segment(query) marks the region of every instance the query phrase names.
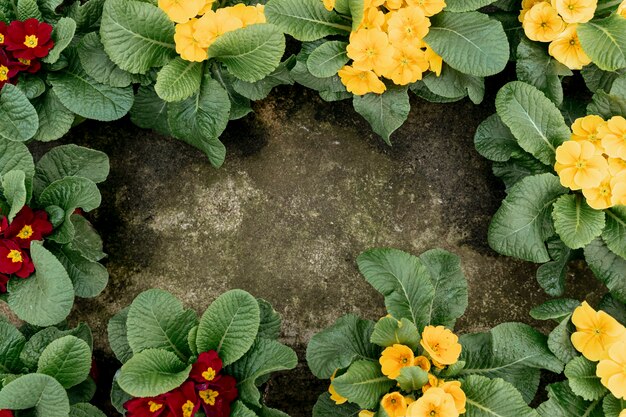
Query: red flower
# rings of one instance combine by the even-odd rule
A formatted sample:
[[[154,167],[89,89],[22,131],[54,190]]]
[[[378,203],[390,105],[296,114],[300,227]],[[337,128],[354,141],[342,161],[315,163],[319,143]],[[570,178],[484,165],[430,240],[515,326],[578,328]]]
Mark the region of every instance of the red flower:
[[[4,239],[0,241],[0,273],[9,275],[14,274],[21,278],[28,278],[34,271],[34,265],[26,253],[14,241]]]
[[[8,228],[8,221],[6,217],[4,216],[3,215],[0,219],[0,237],[2,237],[5,232]]]
[[[166,394],[167,403],[174,417],[194,417],[200,406],[200,401],[196,393],[195,384],[191,381],[187,381],[180,387]]]
[[[199,355],[197,360],[193,365],[190,375],[190,379],[200,384],[214,381],[220,377],[219,375],[223,367],[223,362],[219,357],[217,352],[212,350],[208,352],[204,352]]]
[[[8,410],[0,410],[0,417],[13,417],[13,415],[12,411]]]
[[[0,46],[1,46],[5,45],[6,41],[6,38],[8,27],[5,22],[0,21]],[[0,417],[2,417],[1,414]]]
[[[7,291],[7,286],[9,279],[9,277],[5,275],[1,274],[0,275],[0,294],[6,293]],[[1,410],[0,413],[0,417],[3,417],[2,412]]]
[[[12,78],[20,71],[15,63],[16,62],[11,61],[6,53],[2,50],[0,50],[0,89],[6,84],[12,81]]]
[[[35,240],[39,241],[53,232],[53,226],[48,220],[48,214],[43,210],[33,211],[30,207],[24,206],[16,216],[10,225],[6,233],[6,237],[14,240],[21,248],[30,248],[31,241]]]
[[[207,417],[229,417],[230,415],[232,402],[237,398],[238,394],[236,386],[237,382],[232,376],[224,375],[212,383],[207,383],[198,386],[199,394],[203,408]]]
[[[162,396],[147,398],[135,398],[128,401],[124,404],[124,408],[127,410],[126,417],[165,417],[172,416],[167,406],[165,395],[160,395]]]
[[[41,62],[37,60],[30,60],[19,58],[15,64],[16,68],[21,72],[27,72],[33,74],[38,72],[41,68]]]
[[[51,35],[53,29],[52,26],[44,22],[40,22],[36,19],[32,18],[23,22],[19,21],[14,21],[10,24],[5,41],[7,50],[12,51],[15,58],[20,58],[28,60],[46,57],[54,45]]]

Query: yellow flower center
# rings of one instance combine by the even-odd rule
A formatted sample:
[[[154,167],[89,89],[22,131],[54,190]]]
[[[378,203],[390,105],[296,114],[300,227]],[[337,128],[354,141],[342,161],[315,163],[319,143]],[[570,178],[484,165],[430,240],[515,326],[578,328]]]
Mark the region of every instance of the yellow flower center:
[[[215,379],[216,373],[214,369],[210,367],[206,370],[206,371],[202,373],[202,377],[208,381],[211,381]]]
[[[569,42],[569,43],[571,46],[575,46],[576,45],[576,41],[573,37]]]
[[[201,391],[200,390],[199,395],[205,403],[211,406],[214,406],[219,395],[219,392],[208,389],[208,390]]]
[[[29,48],[34,48],[38,46],[38,39],[36,35],[30,35],[25,37],[24,45],[28,47]]]
[[[438,413],[434,410],[431,410],[429,414],[431,417],[435,417],[437,414]]]
[[[395,405],[397,401],[395,398],[391,398],[393,399],[390,399],[390,403],[393,405]]]
[[[7,256],[8,259],[12,259],[10,260],[14,263],[18,263],[23,262],[23,260],[21,252],[18,250],[11,250]]]
[[[575,6],[573,4],[569,4],[568,7],[569,10],[571,11],[575,10]]]
[[[30,65],[31,61],[26,59],[19,58],[18,61],[25,65]]]
[[[1,65],[0,66],[0,81],[7,81],[8,79],[8,75],[9,71],[8,67]]]
[[[151,413],[154,413],[161,409],[163,406],[163,404],[161,404],[151,401],[149,401],[148,404],[150,408],[149,409]]]
[[[192,401],[188,400],[187,401],[182,407],[183,415],[183,417],[191,417],[192,414],[194,410],[194,404]]]
[[[603,187],[602,189],[601,187],[600,193],[602,196],[606,196],[610,195],[610,191],[608,187]]]
[[[30,238],[33,234],[33,230],[31,226],[32,225],[25,225],[20,231],[17,235],[17,237],[22,239],[26,239]]]
[[[0,34],[0,44],[3,44],[5,40],[5,38],[3,34]]]
[[[366,54],[370,57],[372,57],[376,55],[376,51],[375,50],[371,48],[367,48],[366,50]]]
[[[577,161],[575,166],[577,167],[575,168],[581,169],[585,168],[586,164],[585,161],[579,160],[580,161]]]

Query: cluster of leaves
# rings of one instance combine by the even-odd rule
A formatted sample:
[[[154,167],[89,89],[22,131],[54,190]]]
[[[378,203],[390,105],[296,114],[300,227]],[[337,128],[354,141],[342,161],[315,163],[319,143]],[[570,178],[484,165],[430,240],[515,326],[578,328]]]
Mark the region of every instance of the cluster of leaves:
[[[492,220],[488,236],[490,246],[499,253],[542,264],[537,273],[537,279],[546,292],[553,296],[563,296],[568,265],[571,260],[583,257],[597,278],[603,282],[617,299],[626,302],[626,207],[618,206],[605,210],[593,210],[582,196],[562,186],[554,170],[556,148],[569,139],[571,134],[567,121],[588,114],[597,114],[608,119],[614,116],[626,116],[626,74],[612,79],[604,77],[587,108],[578,109],[574,117],[566,110],[560,111],[556,104],[537,88],[519,81],[509,83],[499,91],[496,102],[497,112],[482,123],[475,136],[475,146],[480,154],[493,161],[493,173],[504,181],[508,194]]]
[[[13,410],[15,417],[67,417],[71,416],[94,417],[105,417],[105,414],[89,403],[96,392],[96,384],[91,376],[93,339],[90,328],[83,324],[73,329],[62,327],[50,327],[42,329],[32,326],[26,326],[20,330],[0,317],[0,410]]]
[[[213,350],[218,353],[225,367],[224,373],[236,378],[239,398],[233,405],[231,416],[236,417],[286,417],[284,413],[267,407],[263,404],[259,387],[267,381],[272,372],[293,369],[297,364],[297,356],[293,350],[277,341],[281,327],[281,318],[268,302],[254,297],[242,290],[232,290],[218,297],[208,308],[199,320],[195,312],[185,308],[180,301],[166,291],[153,289],[140,294],[129,307],[122,310],[110,320],[108,327],[109,342],[116,356],[124,364],[115,376],[111,396],[113,404],[120,413],[125,414],[123,403],[134,397],[154,397],[179,387],[189,376],[192,365],[199,353]]]
[[[426,325],[442,325],[452,330],[457,319],[463,315],[468,303],[467,282],[462,272],[459,257],[440,249],[429,251],[417,257],[395,249],[374,249],[360,255],[358,259],[359,269],[367,281],[384,296],[388,312],[396,320],[395,328],[389,324],[393,321],[382,320],[377,323],[351,315],[341,318],[332,326],[313,337],[307,349],[307,361],[314,375],[321,379],[329,379],[337,369],[341,375],[332,383],[338,393],[349,398],[351,402],[337,406],[327,393],[321,395],[314,409],[314,417],[354,416],[363,408],[375,408],[383,395],[389,391],[393,381],[383,375],[378,361],[383,348],[390,340],[410,345],[419,343],[419,333]],[[460,339],[462,350],[459,362],[444,371],[446,379],[458,379],[467,397],[467,415],[474,417],[500,416],[505,417],[535,417],[537,412],[528,406],[538,391],[541,368],[556,372],[563,372],[563,363],[549,351],[546,337],[531,327],[520,323],[504,323],[487,332],[463,335]],[[379,411],[377,415],[383,416],[384,412]],[[405,324],[399,327],[398,320]],[[416,332],[407,331],[413,328]]]
[[[55,44],[49,55],[42,60],[42,70],[35,74],[23,73],[15,85],[5,84],[0,94],[0,138],[20,142],[25,142],[32,139],[45,142],[59,139],[69,131],[72,126],[84,119],[110,121],[119,119],[128,113],[133,103],[133,90],[130,83],[112,85],[106,82],[107,75],[99,45],[88,44],[93,32],[98,30],[104,0],[76,1],[62,5],[63,0],[8,0],[0,3],[0,21],[8,22],[33,18],[50,24],[54,29],[52,35]]]
[[[596,374],[596,364],[583,356],[573,347],[570,336],[576,330],[571,321],[573,311],[580,305],[579,301],[571,299],[553,299],[533,309],[530,314],[537,320],[552,320],[558,324],[548,337],[548,344],[550,351],[566,365],[564,372],[566,380],[552,384],[547,387],[549,399],[539,406],[538,410],[540,417],[551,417],[556,415],[564,417],[590,416],[607,417],[619,417],[622,410],[626,409],[626,401],[615,397],[603,386],[600,379]],[[609,294],[600,301],[599,309],[607,313],[623,325],[626,325],[626,305]]]
[[[12,278],[8,285],[8,293],[4,295],[9,307],[21,319],[36,326],[50,326],[64,321],[72,309],[75,296],[89,298],[97,296],[107,285],[108,275],[106,268],[98,262],[105,257],[101,239],[88,220],[76,213],[77,208],[88,212],[100,206],[101,197],[97,184],[105,180],[109,172],[109,159],[104,153],[74,145],[59,146],[49,151],[35,165],[32,155],[23,143],[0,139],[0,207],[2,213],[16,213],[25,205],[46,211],[54,228],[53,233],[42,242],[31,242],[31,253],[36,272],[27,279]]]
[[[484,77],[500,73],[505,67],[509,58],[509,47],[502,23],[476,10],[493,2],[489,0],[448,0],[443,12],[431,18],[431,27],[424,41],[443,59],[444,63],[440,77],[431,72],[422,80],[408,86],[397,86],[389,84],[384,95],[368,94],[364,96],[355,96],[347,92],[337,73],[349,60],[346,51],[347,39],[353,29],[358,27],[363,17],[363,1],[337,0],[334,11],[327,11],[321,0],[271,0],[266,7],[267,19],[288,34],[304,43],[290,72],[295,82],[319,92],[323,100],[334,101],[352,98],[355,110],[370,122],[374,131],[389,143],[390,135],[406,121],[410,110],[408,90],[413,91],[418,96],[434,102],[453,102],[468,96],[476,104],[483,100],[485,90]]]

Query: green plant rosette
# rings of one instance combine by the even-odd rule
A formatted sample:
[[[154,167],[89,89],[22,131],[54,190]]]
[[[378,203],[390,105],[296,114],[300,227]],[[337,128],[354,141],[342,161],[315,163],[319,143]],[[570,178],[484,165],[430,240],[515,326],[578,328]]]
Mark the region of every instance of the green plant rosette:
[[[0,177],[2,184],[0,191],[0,213],[6,216],[17,212],[25,206],[46,211],[54,228],[52,234],[44,238],[43,242],[32,241],[30,249],[36,272],[26,279],[11,277],[7,288],[8,292],[0,298],[8,303],[9,308],[21,319],[36,326],[50,326],[61,322],[67,318],[73,306],[75,297],[93,298],[102,292],[108,281],[108,271],[98,262],[105,257],[102,240],[88,220],[82,215],[76,214],[77,208],[87,213],[101,206],[101,196],[97,184],[104,181],[109,173],[109,160],[105,153],[74,145],[66,145],[53,148],[36,163],[28,149],[23,143],[0,139]]]
[[[232,405],[231,416],[283,417],[287,415],[265,405],[259,388],[269,380],[271,373],[296,368],[297,356],[292,349],[278,342],[281,328],[281,317],[267,301],[255,298],[244,290],[231,290],[218,297],[207,309],[199,319],[194,311],[185,308],[181,302],[167,291],[152,289],[139,294],[131,305],[112,317],[108,326],[109,342],[117,358],[123,365],[115,376],[111,395],[112,403],[120,413],[125,414],[124,403],[133,398],[154,397],[178,388],[188,379],[193,364],[201,352],[216,351],[223,362],[225,374],[234,377],[237,382],[238,398]]]
[[[361,254],[357,261],[361,273],[370,284],[383,295],[389,315],[376,322],[349,315],[341,318],[333,325],[312,338],[307,349],[307,362],[314,375],[321,379],[327,379],[337,373],[332,385],[338,393],[349,401],[337,406],[328,392],[321,395],[313,411],[314,417],[349,416],[357,415],[362,409],[373,410],[377,416],[387,416],[380,404],[381,398],[396,386],[397,382],[383,375],[379,361],[382,349],[399,343],[416,350],[420,344],[420,335],[426,326],[444,326],[452,331],[457,319],[463,315],[468,303],[467,283],[458,256],[444,250],[435,249],[416,256],[394,249],[374,249]],[[462,351],[458,362],[438,370],[434,368],[430,371],[447,381],[458,380],[467,397],[466,415],[474,417],[499,416],[503,417],[536,416],[536,412],[528,405],[537,393],[542,368],[559,373],[563,371],[563,363],[549,351],[546,337],[528,325],[517,323],[503,323],[486,332],[466,334],[460,337]],[[421,393],[421,388],[429,379],[419,367],[409,367],[402,371],[399,390],[404,393]]]
[[[90,328],[84,324],[72,329],[65,326],[41,328],[30,326],[18,329],[0,316],[0,409],[12,410],[15,417],[66,417],[73,416],[96,417],[105,417],[104,413],[90,403],[96,391],[96,384],[90,375],[92,364],[93,339]]]
[[[583,196],[562,186],[554,170],[555,150],[572,135],[569,126],[576,118],[595,113],[607,120],[614,116],[626,116],[626,75],[622,75],[609,84],[606,90],[597,90],[588,106],[561,109],[535,86],[518,81],[507,84],[499,92],[496,101],[497,113],[491,116],[480,125],[475,136],[475,147],[480,154],[493,162],[493,172],[505,183],[507,195],[502,205],[493,218],[489,229],[488,238],[490,246],[499,253],[528,261],[542,264],[537,273],[538,282],[550,296],[560,297],[564,294],[568,263],[575,259],[584,259],[596,277],[607,286],[615,298],[626,302],[626,206],[617,206],[604,210],[595,210],[588,206]]]

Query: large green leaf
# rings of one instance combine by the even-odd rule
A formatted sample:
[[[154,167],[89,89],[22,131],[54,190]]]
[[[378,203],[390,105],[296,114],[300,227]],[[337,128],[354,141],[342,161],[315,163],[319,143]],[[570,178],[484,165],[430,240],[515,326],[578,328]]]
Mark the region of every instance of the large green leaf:
[[[550,257],[544,243],[554,232],[551,222],[552,205],[560,195],[564,194],[568,191],[560,185],[559,178],[552,174],[543,174],[525,178],[514,185],[493,218],[489,228],[488,240],[491,247],[499,253],[538,263],[548,262]]]
[[[52,38],[55,42],[54,46],[50,51],[46,57],[41,60],[44,62],[50,64],[55,64],[61,56],[61,54],[70,44],[74,38],[77,26],[76,22],[71,17],[63,17],[56,23],[52,34]]]
[[[271,74],[279,65],[285,50],[285,37],[278,27],[271,24],[257,24],[226,33],[218,38],[208,49],[208,56],[223,63],[231,74],[240,79],[247,82],[256,82]]]
[[[24,171],[29,185],[32,183],[32,178],[35,172],[35,168],[32,155],[26,146],[21,143],[9,141],[4,139],[0,139],[0,177],[11,171],[16,170]]]
[[[348,402],[338,406],[330,397],[330,393],[323,393],[317,401],[313,409],[313,417],[357,417],[362,410],[358,405]]]
[[[102,260],[106,255],[103,251],[103,242],[97,232],[89,221],[84,217],[78,214],[74,214],[70,216],[70,220],[74,226],[75,232],[73,240],[68,244],[67,248],[74,252],[78,252],[83,258],[94,262]]]
[[[179,387],[188,377],[191,370],[191,365],[187,365],[178,358],[175,354],[168,351],[157,349],[149,349],[136,354],[123,365],[117,381],[120,387],[129,394],[136,397],[150,397],[160,395]]]
[[[276,340],[279,338],[281,330],[282,320],[280,314],[274,309],[270,303],[262,299],[257,299],[260,309],[260,323],[258,337],[267,339]]]
[[[323,78],[329,77],[337,74],[340,69],[349,61],[346,50],[348,43],[340,41],[332,41],[324,43],[312,52],[307,61],[307,67],[312,75],[316,77]]]
[[[107,0],[104,6],[100,32],[102,44],[112,61],[125,71],[143,74],[153,67],[159,67],[164,65],[175,56],[175,46],[173,42],[174,32],[174,25],[163,11],[149,3],[130,0]]]
[[[551,352],[564,363],[567,363],[579,355],[571,342],[571,335],[576,330],[570,320],[571,315],[567,315],[552,332],[548,335],[548,346]]]
[[[622,258],[610,250],[604,242],[600,239],[596,239],[585,248],[584,252],[586,260],[590,268],[598,279],[602,281],[609,289],[614,297],[626,304],[626,259]]]
[[[575,251],[569,247],[559,238],[555,236],[548,239],[547,244],[548,252],[552,261],[542,264],[537,270],[537,280],[546,293],[552,296],[557,297],[562,296],[565,291],[565,286],[569,263],[575,256]]]
[[[552,299],[554,300],[549,300],[542,304],[533,308],[530,312],[531,317],[537,320],[555,320],[559,322],[570,315],[573,311],[576,308],[580,305],[580,301],[573,299]]]
[[[74,297],[74,292],[71,280],[63,266],[40,242],[31,242],[31,254],[35,269],[35,273],[26,280],[14,280],[9,283],[9,292],[8,303],[10,308],[24,321],[39,326],[49,326],[60,322],[68,316],[72,308]]]
[[[479,104],[483,101],[485,92],[485,85],[484,78],[463,73],[455,69],[444,63],[439,77],[432,72],[426,73],[422,81],[429,91],[439,97],[456,101],[468,95],[472,103]]]
[[[451,12],[464,12],[476,10],[489,5],[495,2],[495,0],[446,0],[446,6],[445,10]]]
[[[384,348],[397,344],[408,346],[414,351],[418,350],[420,339],[420,334],[414,323],[405,318],[398,320],[392,317],[382,317],[376,324],[370,340],[373,343]]]
[[[595,19],[589,22],[578,25],[577,30],[581,45],[583,49],[592,60],[594,64],[603,70],[612,71],[626,67],[626,21],[622,16],[615,14],[607,18],[603,19]]]
[[[273,0],[266,5],[265,12],[268,22],[277,26],[284,32],[301,41],[311,41],[319,39],[329,35],[348,35],[351,31],[351,25],[335,12],[330,12],[325,9],[323,2],[316,0]]]
[[[231,290],[218,297],[203,314],[199,325],[196,342],[198,350],[202,352],[213,350],[217,351],[225,366],[233,363],[241,358],[252,346],[258,333],[260,322],[260,310],[259,305],[255,298],[245,291],[239,290]]]
[[[382,94],[376,94],[372,93],[361,96],[354,96],[353,103],[354,109],[369,122],[373,130],[385,140],[389,144],[391,144],[390,138],[392,133],[398,129],[407,119],[410,110],[410,106],[407,87],[397,86],[390,87]]]
[[[133,106],[130,111],[130,117],[132,122],[143,129],[153,129],[160,133],[168,136],[172,134],[169,123],[168,112],[168,103],[159,97],[153,87],[148,87],[140,86],[135,97]]]
[[[155,86],[155,90],[160,98],[169,102],[181,101],[190,97],[199,90],[202,78],[203,64],[196,62],[190,62],[178,57],[165,65],[159,72]]]
[[[374,328],[374,323],[370,321],[361,319],[354,315],[347,315],[338,319],[336,323],[312,337],[307,347],[306,357],[308,365],[314,375],[321,379],[329,379],[337,369],[345,369],[357,359],[369,359],[376,362],[382,349],[370,342]]]
[[[565,368],[565,375],[569,382],[570,387],[575,394],[582,397],[588,401],[592,401],[600,399],[607,393],[607,389],[603,386],[599,378],[596,374],[597,363],[592,362],[588,360],[583,356],[579,356],[570,361]]]
[[[21,373],[23,365],[20,359],[20,354],[26,342],[25,337],[11,324],[0,319],[0,374],[6,374]]]
[[[605,226],[605,215],[603,211],[594,209],[590,207],[582,196],[578,195],[567,194],[559,197],[554,204],[553,217],[555,230],[563,242],[569,247],[573,249],[579,249],[584,247],[601,234]]]
[[[606,226],[602,234],[603,239],[611,251],[624,258],[626,258],[626,206],[616,206],[605,211],[606,215]]]
[[[476,150],[484,157],[492,161],[501,162],[508,161],[520,148],[515,138],[508,127],[505,125],[497,114],[493,114],[483,121],[479,126],[474,137],[474,142]]]
[[[462,380],[462,388],[467,397],[466,412],[464,415],[468,417],[537,417],[537,413],[525,403],[518,391],[510,384],[501,379],[489,379],[485,377],[476,375],[472,375]]]
[[[130,307],[126,307],[116,314],[108,321],[107,332],[109,344],[116,357],[121,363],[125,363],[133,356],[133,352],[128,342],[127,333],[127,325],[126,325],[128,314]]]
[[[16,10],[18,19],[24,21],[30,18],[36,19],[40,21],[44,19],[39,8],[36,0],[17,0],[17,5]]]
[[[12,84],[7,84],[0,90],[0,139],[6,139],[20,142],[24,142],[32,138],[38,130],[38,118],[36,110],[22,91]]]
[[[397,383],[382,374],[380,365],[375,362],[364,360],[360,360],[352,364],[345,373],[334,380],[333,385],[338,394],[346,398],[351,402],[356,404],[365,409],[371,409],[376,407],[379,403],[380,397],[387,392]]]
[[[53,378],[47,375],[32,373],[33,374],[24,375],[11,382],[0,391],[0,409],[13,410],[25,410],[33,408],[37,417],[68,417],[70,409],[69,401],[66,393],[62,385]]]
[[[549,165],[553,165],[555,161],[555,152],[557,147],[570,138],[571,132],[558,108],[540,91],[531,85],[516,81],[506,85],[499,91],[496,101],[497,111],[503,122],[509,127],[523,149],[533,155],[543,163]]]
[[[87,212],[96,209],[101,204],[101,195],[95,183],[87,178],[81,177],[68,176],[53,182],[42,191],[39,200],[39,204],[44,207],[55,205],[60,207],[67,212],[69,211],[73,212],[76,208],[80,208]]]
[[[604,417],[618,417],[624,409],[626,409],[626,399],[618,399],[611,395],[607,395],[603,401],[603,405]]]
[[[48,89],[42,96],[34,100],[34,106],[37,112],[39,123],[39,127],[33,139],[44,142],[54,141],[59,139],[69,132],[75,120],[75,114],[64,106],[59,99],[53,89]]]
[[[598,400],[591,402],[586,401],[581,397],[576,395],[571,389],[567,381],[556,383],[548,386],[548,401],[541,404],[537,411],[541,417],[552,417],[556,416],[563,417],[578,417],[582,416],[589,417],[605,417],[602,410],[602,402]]]
[[[85,324],[80,323],[76,328],[67,330],[60,330],[55,327],[47,327],[31,336],[26,343],[19,357],[28,368],[37,368],[40,357],[49,344],[56,340],[69,335],[78,337],[87,343],[91,348],[93,345],[93,336],[89,327]]]
[[[27,201],[26,176],[23,170],[14,170],[8,172],[2,176],[1,181],[3,191],[3,195],[6,201],[10,205],[10,210],[7,216],[10,223],[22,208],[23,208]]]
[[[83,37],[79,43],[77,51],[82,65],[86,73],[97,81],[114,87],[127,87],[132,83],[133,75],[118,67],[107,55],[97,32],[91,32]]]
[[[59,261],[61,262],[68,273],[74,287],[75,296],[83,298],[93,298],[99,295],[107,287],[109,276],[107,269],[99,263],[85,258],[80,252],[73,250],[68,246],[63,247],[52,251]]]
[[[39,358],[37,372],[51,376],[67,389],[72,387],[86,380],[90,372],[92,359],[90,346],[84,341],[74,336],[69,335],[55,340],[46,347]]]
[[[451,67],[463,73],[482,77],[497,74],[505,68],[509,58],[509,47],[506,35],[500,22],[490,19],[487,15],[477,12],[457,13],[443,12],[431,17],[431,25],[428,35],[424,38],[428,45]]]
[[[107,417],[104,413],[96,407],[88,403],[79,403],[71,405],[70,413],[69,417]]]

